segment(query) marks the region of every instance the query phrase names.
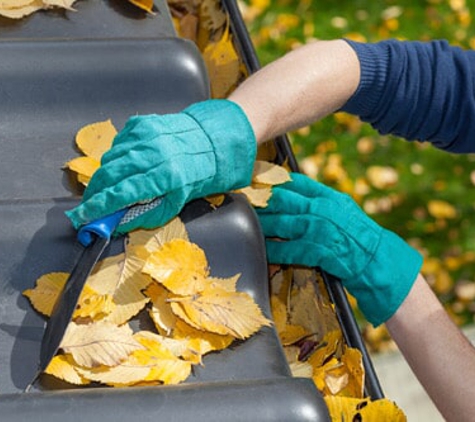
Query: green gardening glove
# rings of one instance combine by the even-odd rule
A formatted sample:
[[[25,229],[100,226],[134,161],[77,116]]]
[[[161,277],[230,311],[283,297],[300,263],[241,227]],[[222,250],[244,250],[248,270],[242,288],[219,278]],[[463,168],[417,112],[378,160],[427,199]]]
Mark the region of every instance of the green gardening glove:
[[[340,193],[301,174],[291,173],[292,181],[274,188],[268,207],[257,210],[266,239],[267,255],[270,263],[303,265],[313,267],[318,267],[340,279],[349,292],[357,299],[359,307],[367,319],[376,327],[392,316],[406,297],[415,281],[422,264],[422,256],[395,234],[382,228],[366,215],[350,196]]]
[[[132,207],[131,212],[127,213],[117,228],[116,233],[125,233],[137,228],[154,228],[162,225],[178,214],[186,203],[194,199],[243,187],[250,184],[257,148],[254,133],[246,116],[238,105],[228,100],[210,100],[194,104],[177,114],[136,116],[129,119],[124,128],[115,138],[112,147],[102,158],[101,166],[93,176],[84,193],[82,204],[66,213],[76,228],[125,208]]]

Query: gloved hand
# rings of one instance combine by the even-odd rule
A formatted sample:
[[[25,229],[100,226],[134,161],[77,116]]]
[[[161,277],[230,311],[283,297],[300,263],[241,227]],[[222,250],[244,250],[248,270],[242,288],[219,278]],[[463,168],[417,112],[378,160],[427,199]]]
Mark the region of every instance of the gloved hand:
[[[178,214],[186,203],[194,199],[243,187],[250,184],[257,148],[253,130],[245,114],[237,104],[227,100],[209,100],[194,104],[177,114],[136,116],[129,119],[124,128],[115,138],[111,149],[104,154],[100,167],[93,176],[84,193],[82,204],[65,213],[71,220],[75,228],[135,204],[147,204],[136,208],[124,217],[115,233],[124,233],[137,228],[154,228],[162,225]]]
[[[267,255],[270,263],[303,265],[313,267],[319,267],[326,272],[339,278],[347,289],[357,300],[360,308],[367,319],[376,327],[392,316],[406,297],[415,281],[422,264],[422,256],[395,234],[382,228],[366,215],[350,196],[338,192],[301,174],[291,173],[292,181],[274,188],[268,207],[257,210],[266,239]]]

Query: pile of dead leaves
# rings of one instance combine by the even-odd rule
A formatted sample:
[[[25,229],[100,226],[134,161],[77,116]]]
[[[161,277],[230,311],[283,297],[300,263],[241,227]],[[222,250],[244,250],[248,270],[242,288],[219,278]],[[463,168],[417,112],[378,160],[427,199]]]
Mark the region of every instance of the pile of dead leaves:
[[[385,421],[401,422],[406,420],[404,413],[392,402],[386,399],[373,401],[365,397],[364,389],[365,375],[361,352],[346,345],[336,314],[320,273],[311,269],[296,267],[281,268],[273,266],[270,282],[272,311],[274,323],[285,352],[289,365],[294,376],[311,378],[324,397],[333,420],[338,421],[348,420],[371,421],[381,420],[383,414]]]
[[[203,354],[226,348],[236,339],[245,339],[271,323],[263,314],[248,294],[235,290],[239,275],[225,279],[212,277],[204,251],[189,241],[185,225],[176,218],[162,228],[150,231],[140,230],[129,234],[124,253],[101,260],[89,278],[80,297],[71,322],[60,345],[60,353],[54,357],[45,372],[70,383],[80,385],[97,382],[112,386],[124,386],[152,384],[175,384],[184,381],[190,374],[193,365],[201,364]],[[35,287],[24,292],[36,310],[49,317],[69,274],[58,272],[46,274],[38,279]],[[134,316],[146,313],[155,329],[133,331]],[[141,326],[145,323],[142,315]]]
[[[244,340],[271,322],[263,316],[259,308],[248,294],[235,289],[240,274],[228,279],[212,278],[204,251],[189,241],[185,227],[178,217],[158,230],[140,230],[130,233],[122,254],[106,258],[100,261],[87,281],[60,347],[60,352],[52,361],[45,372],[70,383],[82,385],[97,382],[112,386],[122,386],[152,384],[176,384],[186,379],[191,372],[192,365],[200,364],[205,353],[226,348],[236,339]],[[82,154],[66,163],[65,167],[74,174],[78,182],[86,186],[96,170],[100,167],[101,157],[111,146],[117,131],[110,119],[82,127],[76,134],[75,143]],[[239,191],[257,206],[265,206],[271,195],[271,186],[290,180],[288,172],[283,168],[270,163],[256,161],[252,185]],[[38,279],[35,287],[24,292],[36,310],[48,317],[70,274],[58,272],[46,274]],[[134,331],[131,326],[134,318],[146,311],[154,326],[154,331]],[[217,195],[208,199],[216,208],[224,201],[224,195]]]

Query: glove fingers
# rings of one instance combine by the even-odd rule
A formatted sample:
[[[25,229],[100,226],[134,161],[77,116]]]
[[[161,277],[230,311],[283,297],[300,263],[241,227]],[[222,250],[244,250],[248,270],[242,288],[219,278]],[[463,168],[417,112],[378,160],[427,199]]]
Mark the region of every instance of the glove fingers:
[[[331,221],[314,217],[310,219],[304,216],[272,215],[259,216],[261,227],[266,238],[276,238],[293,241],[298,241],[305,242],[309,244],[320,245],[332,250],[335,254],[344,258],[348,251],[355,249],[359,246],[352,237],[341,231],[338,226]],[[305,251],[302,247],[300,250]]]
[[[281,185],[275,186],[272,190],[272,194],[267,207],[262,210],[263,212],[272,213],[303,214],[318,213],[323,215],[338,211],[342,206],[346,206],[349,197],[334,190],[301,174],[291,173],[292,181]]]
[[[307,219],[302,216],[297,216],[282,214],[262,214],[258,212],[259,221],[265,237],[277,237],[283,239],[301,239],[306,237],[307,235],[313,239],[317,239],[319,236],[318,227],[316,227]],[[317,228],[317,232],[313,231]]]
[[[211,146],[204,148],[202,144],[199,149],[193,147],[193,143],[186,140],[184,134],[175,134],[171,136],[162,135],[160,139],[145,139],[132,144],[124,143],[104,154],[101,166],[93,176],[84,194],[86,199],[102,189],[119,184],[125,179],[160,168],[160,179],[165,179],[171,174],[180,173],[189,180],[193,178],[196,173],[207,173],[206,178],[215,173],[214,151]],[[188,132],[187,136],[197,138],[200,134]],[[203,178],[198,177],[198,181]]]
[[[309,199],[318,198],[334,198],[337,192],[331,188],[303,174],[294,172],[290,174],[292,181],[286,183],[280,186],[289,191],[294,192],[304,197]]]
[[[259,208],[255,210],[260,214],[278,214],[301,215],[308,214],[312,205],[309,200],[298,193],[287,189],[286,184],[284,185],[276,186],[272,188],[272,195],[268,202],[268,206],[264,208]]]
[[[351,268],[347,268],[340,258],[329,248],[324,244],[319,244],[314,242],[310,242],[302,240],[294,241],[282,241],[266,239],[266,250],[268,262],[274,264],[302,265],[309,267],[319,267],[330,274],[342,279],[346,279],[352,275]]]

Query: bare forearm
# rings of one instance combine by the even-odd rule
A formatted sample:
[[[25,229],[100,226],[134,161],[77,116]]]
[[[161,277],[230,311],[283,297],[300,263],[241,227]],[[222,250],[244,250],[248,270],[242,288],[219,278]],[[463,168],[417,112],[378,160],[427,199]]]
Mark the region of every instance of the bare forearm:
[[[247,115],[254,129],[258,143],[262,142],[284,133],[312,123],[337,110],[348,100],[357,88],[360,76],[358,59],[352,48],[343,39],[333,41],[319,41],[308,44],[289,53],[278,60],[266,66],[250,77],[237,89],[232,93],[229,99],[239,104]]]
[[[475,355],[475,350],[463,334],[451,320],[423,278],[419,276],[410,293],[396,313],[386,324],[389,331],[417,377],[428,393],[439,410],[448,421],[472,421],[475,414]]]

